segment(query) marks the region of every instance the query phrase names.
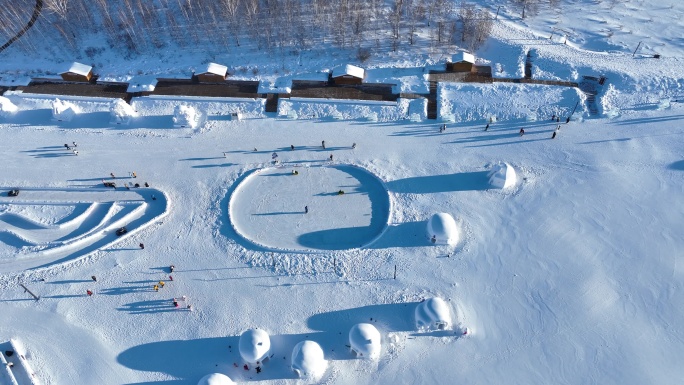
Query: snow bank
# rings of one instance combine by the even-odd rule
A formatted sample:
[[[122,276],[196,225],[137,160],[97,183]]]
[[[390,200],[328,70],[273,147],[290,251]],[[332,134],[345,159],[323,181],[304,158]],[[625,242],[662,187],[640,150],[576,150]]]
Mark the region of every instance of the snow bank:
[[[268,334],[264,331],[260,329],[251,329],[246,331],[240,336],[239,343],[239,350],[242,358],[246,363],[254,364],[258,361],[260,361],[267,357],[270,351],[270,339]]]
[[[470,121],[483,121],[495,114],[499,120],[526,119],[542,120],[549,119],[553,114],[565,116],[570,115],[577,101],[583,97],[577,88],[569,87],[529,84],[494,83],[490,84],[456,83],[439,83],[438,90],[439,117],[447,117],[447,121],[463,122]],[[581,113],[582,104],[577,112]]]
[[[179,105],[175,107],[173,120],[174,126],[178,128],[183,127],[196,128],[199,124],[201,116],[196,109],[190,106],[186,105]]]
[[[138,112],[140,116],[158,116],[174,114],[176,107],[180,104],[192,107],[205,113],[208,119],[213,116],[228,116],[234,113],[239,113],[246,118],[256,118],[265,117],[264,112],[265,99],[261,98],[254,99],[246,98],[226,98],[204,97],[185,97],[158,95],[133,98],[131,102],[132,107]]]
[[[112,124],[121,124],[126,125],[130,123],[132,117],[135,117],[137,114],[133,107],[121,99],[117,99],[110,105],[111,121]]]
[[[0,116],[6,117],[6,116],[10,115],[18,110],[18,107],[14,104],[7,98],[3,96],[0,96]]]
[[[318,343],[309,340],[305,340],[298,343],[294,348],[292,354],[292,370],[301,378],[316,381],[320,379],[324,373],[327,367],[327,362],[324,357],[324,352]]]
[[[451,316],[448,305],[444,300],[438,297],[433,297],[419,303],[415,310],[415,316],[416,326],[419,331],[442,330],[449,328],[452,324]]]
[[[436,213],[427,221],[427,234],[433,244],[452,245],[458,242],[458,228],[454,219],[449,213]]]
[[[290,99],[279,99],[278,115],[294,117],[301,119],[322,118],[332,118],[349,120],[356,119],[364,119],[377,118],[378,121],[394,121],[407,118],[409,106],[411,100],[407,99],[398,99],[397,102],[375,101],[348,100],[326,99],[288,98]]]
[[[373,325],[366,323],[361,323],[353,326],[349,333],[349,340],[352,350],[360,357],[368,359],[378,359],[381,351],[381,336],[378,330]]]
[[[503,162],[493,166],[491,171],[488,173],[490,185],[494,188],[503,189],[509,188],[515,186],[517,182],[517,175],[513,167],[507,163]]]
[[[233,385],[236,383],[227,376],[219,373],[213,373],[205,376],[199,381],[197,385]]]
[[[80,109],[74,105],[68,102],[63,101],[59,99],[55,99],[52,105],[52,115],[54,120],[68,122],[72,120],[74,116],[80,112]]]

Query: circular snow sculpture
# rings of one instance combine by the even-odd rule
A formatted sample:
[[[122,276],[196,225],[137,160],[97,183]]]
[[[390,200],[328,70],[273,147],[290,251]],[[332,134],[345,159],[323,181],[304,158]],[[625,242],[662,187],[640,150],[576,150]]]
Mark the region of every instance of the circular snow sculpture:
[[[292,354],[291,366],[293,371],[301,378],[313,380],[315,381],[321,378],[327,367],[327,362],[324,357],[324,352],[318,343],[309,340],[305,340],[298,343],[294,348]]]
[[[132,117],[135,117],[137,114],[131,105],[127,103],[121,99],[116,99],[110,106],[111,121],[113,125],[114,124],[126,125],[130,123]]]
[[[447,213],[436,213],[428,220],[427,227],[427,234],[433,244],[451,245],[458,243],[458,227],[453,217]]]
[[[219,373],[213,373],[205,376],[198,382],[198,385],[233,385],[236,383],[227,376]]]
[[[381,349],[381,337],[379,332],[373,325],[366,323],[361,323],[353,326],[349,333],[349,338],[351,349],[360,357],[368,359],[376,359],[379,357]]]
[[[490,185],[494,188],[503,189],[509,188],[514,186],[517,182],[517,176],[515,171],[513,167],[507,163],[503,162],[493,166],[491,171],[488,173]]]
[[[442,330],[449,328],[452,324],[451,315],[447,303],[442,299],[438,297],[434,297],[419,303],[415,310],[415,319],[417,329],[421,331]]]
[[[264,331],[260,329],[251,329],[246,331],[240,336],[239,343],[239,350],[242,358],[246,363],[254,364],[258,361],[262,361],[267,356],[270,351],[270,339],[268,334]]]

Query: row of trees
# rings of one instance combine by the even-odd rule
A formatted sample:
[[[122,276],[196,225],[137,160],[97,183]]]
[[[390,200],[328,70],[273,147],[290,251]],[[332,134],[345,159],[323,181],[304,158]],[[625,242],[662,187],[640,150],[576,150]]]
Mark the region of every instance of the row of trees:
[[[120,49],[125,55],[163,48],[171,41],[182,48],[209,50],[231,46],[303,50],[324,42],[343,48],[380,48],[397,50],[400,45],[428,44],[436,48],[456,45],[472,50],[485,42],[491,30],[493,15],[488,11],[466,2],[457,5],[451,0],[175,0],[44,0],[44,12],[34,28],[33,38],[59,35],[65,42],[64,48],[76,50],[83,49],[91,44],[85,40],[100,31],[105,36],[111,48]],[[35,3],[31,0],[6,0],[6,8],[0,15],[2,33],[9,35],[25,21],[15,15],[27,14]],[[32,43],[24,41],[24,46],[35,49]]]

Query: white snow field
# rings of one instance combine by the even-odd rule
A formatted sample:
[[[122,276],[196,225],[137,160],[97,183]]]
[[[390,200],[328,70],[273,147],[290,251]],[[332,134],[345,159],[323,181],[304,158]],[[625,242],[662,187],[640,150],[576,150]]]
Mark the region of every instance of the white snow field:
[[[5,92],[0,123],[0,343],[14,339],[26,346],[26,361],[41,384],[156,385],[193,385],[215,372],[241,383],[288,385],[304,383],[292,370],[294,346],[306,340],[319,344],[328,363],[318,384],[649,384],[680,385],[684,380],[684,275],[682,226],[684,215],[684,71],[680,21],[684,10],[680,0],[604,2],[578,0],[558,12],[543,8],[538,16],[520,20],[518,10],[504,4],[494,26],[494,36],[475,55],[479,64],[491,64],[494,76],[522,77],[527,50],[536,51],[532,78],[581,82],[584,76],[607,76],[591,109],[585,95],[573,88],[542,85],[439,83],[437,121],[426,121],[424,99],[391,103],[281,99],[281,115],[264,113],[265,99],[186,98],[155,96],[133,98],[129,124],[112,124],[111,99]],[[213,56],[199,46],[186,50],[151,51],[126,60],[107,50],[93,59],[103,80],[127,79],[139,73],[138,89],[152,89],[151,74],[168,77],[202,61],[261,68],[240,73],[242,78],[264,78],[282,90],[301,73],[325,77],[324,69],[351,62],[356,53],[325,48],[297,55],[238,53],[232,46]],[[366,63],[367,80],[396,84],[405,93],[429,91],[425,67],[440,67],[452,52],[402,46],[398,52],[379,52]],[[24,55],[13,46],[0,53],[0,84],[11,84],[81,59]],[[442,297],[453,322],[446,330],[419,331],[414,314],[422,300]],[[350,350],[349,330],[361,322],[377,328],[382,346],[377,360],[361,360]],[[257,328],[269,331],[270,359],[245,368],[239,345],[241,332]],[[426,223],[434,213],[451,213],[460,233],[455,245],[431,244],[426,234]],[[488,173],[504,162],[516,171],[516,184],[504,190],[491,185]],[[189,105],[202,116],[196,127],[172,127],[175,106]],[[52,102],[59,98],[79,109],[69,122],[52,121]],[[122,189],[131,171],[151,187]],[[567,118],[578,107],[552,140],[557,123],[550,120],[553,113]],[[115,173],[117,190],[101,188]],[[114,230],[125,224],[130,232],[118,238]],[[79,156],[62,147],[77,141]],[[549,39],[552,26],[566,31]],[[230,113],[241,113],[244,120],[229,120]],[[277,152],[280,165],[272,165],[272,152]],[[21,190],[17,197],[6,196],[11,189]]]

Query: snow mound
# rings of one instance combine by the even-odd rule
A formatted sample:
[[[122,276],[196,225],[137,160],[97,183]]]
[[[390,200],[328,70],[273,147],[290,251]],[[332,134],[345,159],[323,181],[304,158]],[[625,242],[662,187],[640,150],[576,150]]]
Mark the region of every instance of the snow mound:
[[[197,110],[193,107],[186,105],[177,105],[174,110],[174,115],[173,119],[174,127],[179,128],[185,127],[194,128],[198,126],[200,119],[200,115]]]
[[[236,383],[227,376],[219,373],[213,373],[205,376],[199,381],[197,385],[233,385]]]
[[[352,350],[360,357],[368,359],[376,359],[379,357],[381,349],[381,337],[379,331],[373,325],[366,323],[361,323],[353,326],[349,333],[349,339]]]
[[[443,330],[450,327],[452,323],[451,316],[447,303],[442,299],[438,297],[434,297],[419,303],[415,310],[415,316],[416,326],[419,331]]]
[[[447,213],[436,213],[427,221],[427,234],[433,244],[452,245],[458,242],[458,227],[453,217]]]
[[[80,112],[79,108],[72,104],[68,102],[63,101],[59,99],[55,99],[52,104],[52,111],[53,119],[57,121],[61,121],[68,122],[72,120],[74,116]]]
[[[507,163],[503,162],[494,166],[488,174],[489,178],[489,183],[493,188],[504,189],[512,187],[517,183],[517,175],[513,167]]]
[[[111,121],[112,124],[119,124],[126,125],[130,123],[132,117],[135,117],[137,114],[131,105],[120,99],[117,99],[110,105]]]
[[[0,116],[7,116],[17,111],[18,107],[14,104],[7,98],[3,96],[0,96]]]
[[[309,340],[305,340],[298,343],[294,348],[292,354],[292,362],[291,366],[293,371],[301,378],[316,381],[322,377],[327,367],[327,362],[324,357],[324,352],[318,343]]]
[[[251,329],[246,331],[240,336],[239,343],[239,350],[242,358],[246,363],[254,364],[258,361],[262,361],[270,352],[270,339],[268,334],[264,331],[260,329]]]

